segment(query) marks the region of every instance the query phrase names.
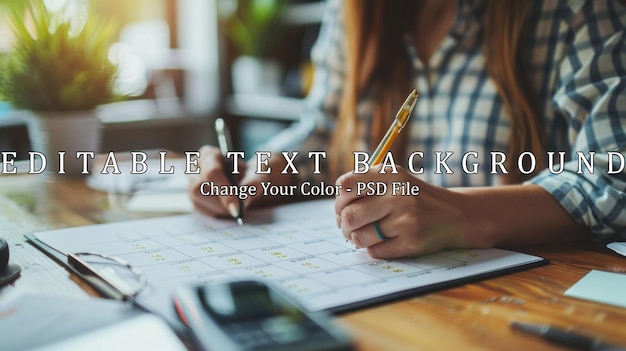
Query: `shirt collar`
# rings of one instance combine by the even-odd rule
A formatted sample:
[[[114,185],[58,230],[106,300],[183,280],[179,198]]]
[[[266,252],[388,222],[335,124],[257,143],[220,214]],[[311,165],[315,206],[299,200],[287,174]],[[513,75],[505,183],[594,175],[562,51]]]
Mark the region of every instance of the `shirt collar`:
[[[484,16],[484,10],[486,5],[484,0],[457,0],[457,13],[455,21],[452,26],[450,33],[454,38],[458,40],[464,36],[472,34],[481,28],[482,20]]]

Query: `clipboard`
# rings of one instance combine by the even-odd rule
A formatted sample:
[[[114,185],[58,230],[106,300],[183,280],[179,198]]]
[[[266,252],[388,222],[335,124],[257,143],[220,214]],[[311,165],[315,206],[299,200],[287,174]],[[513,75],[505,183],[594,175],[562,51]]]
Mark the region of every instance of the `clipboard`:
[[[548,264],[548,260],[541,257],[500,249],[462,250],[443,251],[431,255],[397,260],[378,260],[370,258],[364,250],[357,250],[347,244],[336,227],[333,216],[324,216],[325,212],[332,212],[332,200],[317,200],[272,208],[248,213],[246,226],[238,228],[232,220],[215,219],[193,214],[145,219],[61,229],[25,235],[32,244],[82,278],[105,296],[116,298],[114,294],[78,272],[67,263],[64,252],[87,251],[101,251],[105,254],[122,257],[140,269],[146,270],[149,286],[162,290],[180,284],[245,279],[265,280],[283,289],[311,311],[322,310],[339,313],[444,289]],[[114,240],[116,235],[126,239]],[[155,257],[162,261],[149,261]]]

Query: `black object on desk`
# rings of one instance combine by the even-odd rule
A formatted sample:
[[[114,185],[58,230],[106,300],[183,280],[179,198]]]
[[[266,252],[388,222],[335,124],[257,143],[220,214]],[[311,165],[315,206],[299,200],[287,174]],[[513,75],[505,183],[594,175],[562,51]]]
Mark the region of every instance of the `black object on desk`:
[[[621,350],[625,350],[626,348],[624,348],[602,342],[593,337],[547,325],[527,323],[517,322],[511,322],[511,328],[528,333],[538,335],[542,337],[546,340],[552,343],[578,350],[598,351]]]
[[[274,287],[258,281],[235,281],[235,282],[183,287],[177,290],[173,296],[174,306],[179,317],[192,330],[199,348],[205,350],[238,351],[242,350],[259,351],[347,351],[353,349],[350,340],[324,313],[318,312],[313,313],[306,311]]]
[[[8,262],[10,257],[9,252],[9,248],[8,244],[5,240],[0,238],[0,287],[9,284],[19,277],[21,270],[20,266]]]

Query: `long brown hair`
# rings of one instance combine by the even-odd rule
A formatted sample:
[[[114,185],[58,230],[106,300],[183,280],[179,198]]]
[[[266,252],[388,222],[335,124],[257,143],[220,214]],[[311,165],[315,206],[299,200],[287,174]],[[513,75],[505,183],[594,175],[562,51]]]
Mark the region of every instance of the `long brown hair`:
[[[346,40],[346,79],[340,106],[337,128],[331,142],[331,172],[336,176],[349,170],[352,163],[352,150],[363,149],[364,145],[359,145],[357,115],[357,104],[366,87],[374,87],[377,99],[373,114],[369,144],[374,146],[379,141],[393,117],[392,107],[401,103],[410,89],[408,75],[410,64],[402,42],[404,34],[409,30],[416,8],[416,1],[345,0],[344,21]],[[518,171],[517,158],[523,151],[531,151],[535,156],[542,155],[543,149],[542,131],[543,127],[537,104],[523,67],[524,28],[531,3],[527,1],[513,1],[487,0],[485,12],[484,49],[487,69],[504,104],[505,110],[511,118],[511,137],[505,165],[509,173],[504,176],[504,181],[509,184],[519,183],[527,177]],[[406,133],[402,133],[405,137],[395,143],[394,155],[401,155],[406,143]],[[544,169],[544,157],[537,157],[537,169]]]

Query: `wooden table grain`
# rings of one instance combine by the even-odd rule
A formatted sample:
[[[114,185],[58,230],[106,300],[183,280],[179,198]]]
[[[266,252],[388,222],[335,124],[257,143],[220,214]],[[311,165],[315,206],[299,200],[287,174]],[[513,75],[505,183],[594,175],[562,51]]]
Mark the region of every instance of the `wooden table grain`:
[[[626,259],[594,242],[584,242],[570,245],[515,248],[519,251],[543,257],[551,261],[548,265],[357,310],[337,315],[334,319],[353,337],[357,349],[365,351],[392,350],[556,350],[563,349],[539,338],[512,330],[508,324],[513,321],[544,323],[588,334],[612,343],[626,346],[626,309],[565,296],[564,292],[592,269],[613,272],[626,273]],[[12,260],[23,267],[22,275],[13,285],[0,289],[0,304],[24,293],[55,294],[82,298],[94,293],[89,288],[81,284],[60,266],[24,241],[23,235],[37,230],[66,227],[139,218],[147,215],[125,212],[121,204],[125,200],[119,196],[93,190],[86,186],[84,179],[54,179],[34,175],[0,176],[0,237],[6,238],[10,245]]]

